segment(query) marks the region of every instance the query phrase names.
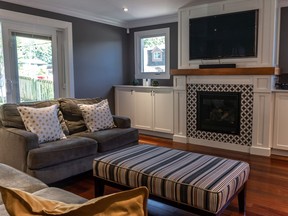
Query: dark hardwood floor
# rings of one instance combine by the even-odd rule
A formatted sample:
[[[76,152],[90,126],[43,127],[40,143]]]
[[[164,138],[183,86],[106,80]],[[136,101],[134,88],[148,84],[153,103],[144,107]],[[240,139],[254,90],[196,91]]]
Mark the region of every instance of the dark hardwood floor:
[[[167,139],[141,135],[140,140],[141,143],[146,143],[173,148],[224,157],[248,162],[250,164],[251,170],[250,176],[247,184],[246,211],[246,216],[284,216],[288,215],[288,157],[275,156],[267,157],[258,156],[226,150],[204,147],[188,144],[177,143]],[[94,185],[92,172],[90,172],[77,176],[60,183],[58,186],[68,191],[72,192],[88,199],[94,198]],[[149,215],[154,216],[190,216],[194,214],[150,200],[149,199],[148,206]],[[223,213],[224,216],[239,216],[244,214],[238,213],[238,208],[237,199],[234,199],[231,204]],[[105,194],[116,192],[116,189],[107,187],[105,190]]]

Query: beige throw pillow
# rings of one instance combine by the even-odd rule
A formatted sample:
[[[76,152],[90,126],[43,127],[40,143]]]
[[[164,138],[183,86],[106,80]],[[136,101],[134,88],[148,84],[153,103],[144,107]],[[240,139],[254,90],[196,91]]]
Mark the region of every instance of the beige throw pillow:
[[[86,104],[80,104],[78,105],[82,113],[84,121],[89,131],[92,132],[115,127],[112,114],[111,113],[107,99],[105,99],[98,103],[90,105]]]
[[[30,131],[33,133],[37,134],[40,143],[66,138],[65,134],[64,134],[59,121],[58,116],[58,105],[52,105],[52,106],[40,108],[37,108],[22,106],[17,107],[26,128],[26,130]]]
[[[48,215],[46,216],[54,215],[77,216],[140,216],[148,215],[147,211],[148,189],[145,187],[141,187],[134,189],[92,199],[82,204],[67,204],[62,202],[46,199],[18,189],[8,188],[0,186],[0,190],[6,210],[12,216],[19,216]]]

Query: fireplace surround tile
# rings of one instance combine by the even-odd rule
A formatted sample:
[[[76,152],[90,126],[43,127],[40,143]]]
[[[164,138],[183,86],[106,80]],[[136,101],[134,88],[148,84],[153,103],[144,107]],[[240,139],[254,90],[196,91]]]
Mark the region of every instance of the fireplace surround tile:
[[[187,84],[187,136],[193,138],[207,140],[215,141],[225,143],[229,143],[241,145],[246,146],[252,146],[252,135],[253,113],[253,85],[249,84]],[[212,132],[202,131],[197,130],[197,91],[206,91],[229,92],[241,92],[241,108],[240,131],[240,135],[229,134]]]

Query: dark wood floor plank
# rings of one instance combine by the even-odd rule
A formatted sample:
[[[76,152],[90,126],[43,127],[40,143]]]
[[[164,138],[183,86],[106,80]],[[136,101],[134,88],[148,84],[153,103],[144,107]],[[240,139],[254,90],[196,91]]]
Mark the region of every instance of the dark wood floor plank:
[[[251,171],[249,179],[247,183],[246,200],[246,216],[288,216],[288,158],[280,156],[262,157],[239,152],[231,151],[188,144],[176,143],[171,140],[143,135],[140,135],[140,143],[145,143],[195,152],[245,161],[249,163],[251,168]],[[88,172],[83,174],[62,182],[57,185],[64,189],[77,194],[88,199],[94,198],[94,184],[92,172]],[[149,216],[193,216],[194,214],[150,200],[148,201]],[[238,212],[238,204],[237,199],[234,199],[231,204],[224,212],[223,216],[241,216],[245,215]],[[105,190],[105,194],[113,193],[119,191],[116,189],[107,187]]]

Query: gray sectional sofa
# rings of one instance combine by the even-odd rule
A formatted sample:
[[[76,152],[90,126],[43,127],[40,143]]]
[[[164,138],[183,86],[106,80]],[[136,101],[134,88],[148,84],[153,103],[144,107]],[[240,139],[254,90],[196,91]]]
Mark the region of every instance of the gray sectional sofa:
[[[0,162],[11,166],[39,179],[47,184],[53,183],[78,174],[88,171],[92,169],[92,161],[96,156],[133,145],[138,144],[138,130],[130,127],[130,119],[125,117],[113,116],[116,127],[95,132],[88,132],[80,110],[77,104],[92,104],[97,103],[102,100],[99,98],[83,99],[69,98],[61,98],[55,100],[33,103],[7,104],[1,105],[0,110]],[[54,104],[58,104],[59,108],[58,116],[63,130],[66,135],[67,139],[63,139],[39,144],[37,135],[26,130],[16,106],[46,107]]]
[[[54,187],[49,187],[45,184],[39,180],[28,175],[22,172],[7,165],[0,163],[0,185],[6,187],[10,187],[19,189],[47,199],[55,200],[71,204],[79,204],[83,203],[87,201],[86,199],[74,194],[64,190]],[[1,193],[0,196],[0,216],[10,216],[6,210],[2,200]]]

